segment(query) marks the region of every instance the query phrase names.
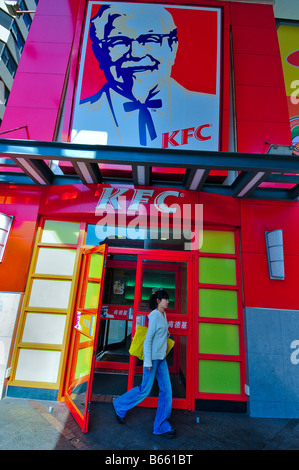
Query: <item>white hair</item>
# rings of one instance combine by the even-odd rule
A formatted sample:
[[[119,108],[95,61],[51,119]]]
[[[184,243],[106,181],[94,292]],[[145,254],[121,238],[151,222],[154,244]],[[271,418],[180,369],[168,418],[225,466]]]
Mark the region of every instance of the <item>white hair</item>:
[[[107,35],[107,31],[112,25],[114,19],[119,16],[125,16],[133,18],[143,14],[149,17],[153,16],[153,20],[160,19],[162,26],[162,33],[168,33],[174,31],[176,27],[171,14],[163,7],[159,5],[153,5],[118,3],[108,5],[103,5],[99,8],[99,12],[95,17],[90,20],[95,29],[94,36],[99,40],[103,40]]]

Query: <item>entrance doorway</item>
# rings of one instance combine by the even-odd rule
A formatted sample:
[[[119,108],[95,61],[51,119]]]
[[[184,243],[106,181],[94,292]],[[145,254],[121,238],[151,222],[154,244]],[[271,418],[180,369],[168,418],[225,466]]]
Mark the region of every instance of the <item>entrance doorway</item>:
[[[167,316],[170,334],[175,341],[175,346],[167,358],[173,391],[173,408],[191,409],[191,340],[189,334],[191,330],[191,307],[192,295],[186,295],[192,292],[192,254],[184,252],[162,251],[109,247],[102,273],[93,272],[91,277],[85,273],[79,284],[78,298],[76,311],[78,312],[78,301],[82,303],[83,298],[87,306],[92,302],[86,298],[89,290],[81,286],[93,282],[95,287],[89,289],[92,295],[97,295],[97,305],[92,303],[93,308],[97,310],[97,314],[80,310],[81,314],[94,315],[95,333],[92,343],[88,337],[77,339],[77,351],[72,338],[72,353],[73,371],[77,367],[79,351],[85,358],[85,367],[79,388],[74,376],[69,375],[66,396],[66,403],[83,430],[87,431],[90,403],[92,394],[114,397],[121,395],[131,388],[142,383],[142,362],[129,354],[128,350],[138,324],[147,326],[150,311],[148,301],[154,291],[162,288],[168,292],[170,299],[167,311]],[[142,402],[142,406],[157,406],[158,396],[158,388],[156,382],[149,397]],[[78,319],[75,320],[73,338],[78,338]],[[87,346],[93,349],[93,354],[83,354],[83,348]],[[85,399],[82,409],[78,409],[77,399],[80,394],[80,402]],[[84,388],[85,397],[82,397],[82,383],[87,384]],[[87,251],[81,260],[90,255]],[[95,256],[95,251],[99,249],[93,249],[92,255]]]

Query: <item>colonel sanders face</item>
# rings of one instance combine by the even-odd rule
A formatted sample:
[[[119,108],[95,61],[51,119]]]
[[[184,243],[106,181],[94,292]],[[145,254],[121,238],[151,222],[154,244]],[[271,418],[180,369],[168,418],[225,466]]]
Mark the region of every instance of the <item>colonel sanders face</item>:
[[[163,8],[159,6],[153,6],[124,5],[106,6],[101,6],[96,17],[92,19],[91,36],[93,43],[93,51],[99,62],[100,67],[104,72],[109,85],[125,96],[143,102],[161,89],[170,78],[171,69],[174,63],[178,45],[175,26],[171,15]]]

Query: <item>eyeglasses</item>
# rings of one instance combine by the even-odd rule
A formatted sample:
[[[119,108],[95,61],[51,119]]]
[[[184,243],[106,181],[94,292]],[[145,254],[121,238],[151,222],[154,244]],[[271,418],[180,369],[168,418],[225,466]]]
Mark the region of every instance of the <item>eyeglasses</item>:
[[[116,48],[126,50],[132,47],[133,41],[137,41],[139,45],[144,46],[153,46],[157,45],[161,46],[164,38],[172,36],[169,34],[144,34],[139,36],[139,37],[135,39],[124,36],[120,36],[112,37],[105,39],[99,41],[99,43],[103,43],[107,45],[107,47],[111,49]]]

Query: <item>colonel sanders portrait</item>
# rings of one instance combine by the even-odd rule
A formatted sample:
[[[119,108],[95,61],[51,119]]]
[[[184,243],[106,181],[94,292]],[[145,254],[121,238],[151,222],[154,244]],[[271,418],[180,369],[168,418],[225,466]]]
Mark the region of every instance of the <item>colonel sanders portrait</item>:
[[[90,37],[93,53],[98,62],[100,69],[104,72],[107,82],[93,95],[80,100],[75,108],[71,141],[75,143],[85,143],[158,148],[184,148],[207,150],[219,150],[219,99],[216,95],[191,91],[187,90],[171,77],[172,68],[175,62],[179,43],[177,29],[172,16],[163,6],[123,3],[101,4],[97,13],[90,21]]]

